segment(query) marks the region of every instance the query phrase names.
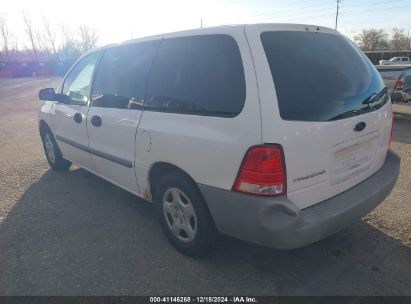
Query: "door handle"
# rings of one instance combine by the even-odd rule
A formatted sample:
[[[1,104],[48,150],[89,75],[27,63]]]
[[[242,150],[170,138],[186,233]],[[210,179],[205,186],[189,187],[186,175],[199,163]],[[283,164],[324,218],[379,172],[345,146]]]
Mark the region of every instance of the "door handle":
[[[95,115],[95,116],[92,117],[91,120],[92,125],[96,127],[100,127],[102,123],[102,120],[100,116]]]
[[[75,116],[74,114],[73,118],[76,123],[81,123],[82,121],[82,117],[81,113],[75,113]]]

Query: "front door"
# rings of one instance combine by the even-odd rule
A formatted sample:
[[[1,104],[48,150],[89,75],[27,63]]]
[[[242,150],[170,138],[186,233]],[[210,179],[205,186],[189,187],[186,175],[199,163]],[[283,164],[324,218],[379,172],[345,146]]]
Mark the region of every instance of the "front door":
[[[82,59],[74,66],[66,77],[62,85],[61,91],[63,99],[54,103],[52,111],[54,115],[52,115],[52,122],[54,134],[64,158],[78,164],[83,167],[88,168],[94,171],[94,167],[88,149],[88,140],[86,120],[87,114],[89,107],[89,100],[92,78],[97,63],[101,55],[100,53],[92,53]]]
[[[87,118],[89,141],[89,150],[96,168],[96,172],[116,184],[135,193],[139,193],[135,171],[135,157],[136,145],[135,140],[137,129],[142,113],[142,104],[149,72],[155,53],[161,41],[156,40],[118,46],[108,49],[104,54],[97,70],[92,93],[92,103]]]

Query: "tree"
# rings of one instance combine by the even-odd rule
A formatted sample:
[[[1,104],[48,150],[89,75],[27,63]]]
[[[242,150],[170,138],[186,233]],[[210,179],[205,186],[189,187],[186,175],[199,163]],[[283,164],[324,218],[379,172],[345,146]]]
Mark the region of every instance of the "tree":
[[[60,29],[62,42],[61,47],[59,51],[60,55],[60,58],[63,58],[63,60],[71,60],[76,59],[81,55],[81,51],[79,49],[79,43],[77,39],[75,37],[73,33],[72,29],[65,24],[61,24]]]
[[[95,48],[97,45],[98,38],[99,38],[97,33],[95,29],[88,27],[82,24],[79,28],[79,34],[80,36],[79,47],[82,53],[86,52],[91,49]]]
[[[48,19],[43,15],[42,14],[43,20],[43,25],[45,32],[45,39],[46,37],[50,45],[54,55],[58,58],[56,59],[59,60],[59,56],[57,52],[56,45],[56,32],[50,27],[50,23]]]
[[[16,41],[14,41],[14,47],[12,47],[11,54],[11,61],[17,61],[17,55],[19,51],[18,46],[18,42]]]
[[[0,16],[0,34],[3,42],[3,46],[6,54],[7,61],[10,61],[9,46],[9,33],[5,17]]]
[[[388,47],[387,37],[387,33],[382,29],[374,29],[366,30],[368,29],[363,29],[361,33],[355,36],[354,35],[354,40],[359,44],[364,51],[372,51],[380,49],[383,49]]]
[[[35,38],[38,50],[39,51],[44,51],[49,52],[49,47],[47,44],[47,40],[45,34],[40,29],[36,29],[34,35],[35,33]]]
[[[34,56],[36,61],[38,60],[38,56],[37,49],[35,44],[36,34],[34,31],[29,13],[27,11],[23,10],[22,13],[24,21],[26,28],[26,32],[30,40],[33,52],[34,52]]]
[[[391,48],[397,51],[400,50],[404,50],[408,49],[409,45],[409,43],[407,35],[405,34],[403,29],[395,28],[392,29],[392,34],[391,38],[390,43]]]

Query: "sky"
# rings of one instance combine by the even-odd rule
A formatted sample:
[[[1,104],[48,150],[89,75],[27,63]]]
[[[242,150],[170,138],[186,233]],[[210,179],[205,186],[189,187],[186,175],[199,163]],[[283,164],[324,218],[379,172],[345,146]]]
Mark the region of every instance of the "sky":
[[[20,47],[29,46],[28,38],[24,31],[24,25],[22,15],[22,10],[26,10],[30,14],[34,27],[42,28],[42,16],[46,17],[54,27],[59,40],[61,24],[65,24],[74,29],[82,24],[95,28],[99,35],[99,45],[119,42],[130,39],[180,30],[200,28],[202,19],[203,27],[231,24],[273,22],[299,23],[320,25],[334,28],[335,22],[336,0],[206,0],[136,0],[132,1],[126,0],[93,1],[81,0],[68,0],[64,1],[48,0],[2,0],[0,7],[0,15],[6,18],[12,40],[17,42]],[[402,28],[407,32],[411,30],[411,0],[342,0],[338,27],[339,31],[351,38],[363,28],[380,28],[385,29],[389,32],[393,27]]]

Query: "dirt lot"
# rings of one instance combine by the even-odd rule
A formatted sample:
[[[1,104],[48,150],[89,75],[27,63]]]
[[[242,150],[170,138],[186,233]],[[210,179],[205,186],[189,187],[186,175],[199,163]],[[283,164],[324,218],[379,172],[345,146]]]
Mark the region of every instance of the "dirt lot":
[[[218,247],[209,257],[197,260],[180,255],[167,243],[157,223],[153,206],[81,169],[73,167],[70,172],[54,172],[49,169],[44,157],[37,129],[37,110],[40,105],[36,96],[39,88],[58,85],[58,79],[16,79],[12,80],[0,80],[0,295],[144,295],[170,294],[183,295],[192,294],[317,295],[411,295],[411,137],[411,106],[395,106],[396,116],[393,149],[402,156],[401,175],[394,190],[381,206],[361,221],[331,237],[305,248],[291,251],[279,251],[223,237]]]

